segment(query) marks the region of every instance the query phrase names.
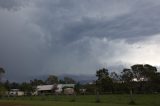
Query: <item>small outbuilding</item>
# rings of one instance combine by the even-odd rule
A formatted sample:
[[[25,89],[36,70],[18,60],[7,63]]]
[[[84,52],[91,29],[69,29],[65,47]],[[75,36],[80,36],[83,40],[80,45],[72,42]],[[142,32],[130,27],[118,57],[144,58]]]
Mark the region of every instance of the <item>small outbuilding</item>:
[[[20,89],[11,89],[8,93],[9,96],[24,96],[24,92],[19,90]]]
[[[36,89],[37,95],[46,94],[53,94],[55,86],[56,85],[39,85],[39,87],[38,85]]]
[[[53,93],[57,94],[61,94],[64,90],[64,89],[68,88],[72,88],[74,91],[75,84],[54,84],[52,85],[41,85],[37,86],[36,91],[32,94],[37,95],[50,94],[55,94]]]
[[[75,94],[74,88],[65,88],[64,90],[64,94],[67,95],[71,95]]]

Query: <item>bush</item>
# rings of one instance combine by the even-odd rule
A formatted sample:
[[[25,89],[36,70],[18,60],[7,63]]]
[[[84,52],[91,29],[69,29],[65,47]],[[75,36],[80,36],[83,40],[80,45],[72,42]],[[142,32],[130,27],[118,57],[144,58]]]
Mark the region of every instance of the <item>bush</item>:
[[[6,91],[8,91],[4,88],[6,87],[0,86],[0,99],[1,97],[6,95]]]

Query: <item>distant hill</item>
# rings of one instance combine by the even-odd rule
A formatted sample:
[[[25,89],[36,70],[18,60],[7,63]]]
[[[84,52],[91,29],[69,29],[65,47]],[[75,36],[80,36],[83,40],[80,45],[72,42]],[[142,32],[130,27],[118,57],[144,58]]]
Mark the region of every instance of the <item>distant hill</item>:
[[[59,78],[62,79],[64,78],[62,77],[68,76],[66,77],[70,77],[76,81],[82,83],[82,84],[92,82],[94,80],[96,80],[96,76],[94,75],[78,75],[66,74],[62,74],[64,75],[60,75]]]
[[[63,79],[65,77],[69,77],[75,80],[76,82],[80,82],[82,84],[88,83],[94,81],[92,80],[96,80],[96,76],[94,75],[77,75],[67,74],[63,74],[58,76],[59,79]],[[44,75],[42,76],[31,77],[27,80],[29,81],[32,80],[36,78],[37,79],[46,80],[49,75]]]

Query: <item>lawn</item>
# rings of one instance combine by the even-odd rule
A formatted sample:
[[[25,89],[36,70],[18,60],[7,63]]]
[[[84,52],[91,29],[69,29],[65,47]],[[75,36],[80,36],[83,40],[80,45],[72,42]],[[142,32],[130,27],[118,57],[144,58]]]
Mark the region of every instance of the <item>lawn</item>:
[[[95,103],[95,98],[97,98],[93,95],[81,96],[72,97],[74,96],[44,96],[26,97],[18,97],[6,98],[2,98],[0,101],[0,106],[107,106],[129,106],[128,104],[129,100],[129,96],[126,94],[121,95],[113,94],[108,94],[110,95],[106,95],[100,96],[101,103]],[[160,106],[160,94],[145,94],[145,95],[140,94],[138,95],[134,95],[135,103],[136,101],[136,106]],[[75,98],[75,102],[71,101],[74,99],[72,98]]]

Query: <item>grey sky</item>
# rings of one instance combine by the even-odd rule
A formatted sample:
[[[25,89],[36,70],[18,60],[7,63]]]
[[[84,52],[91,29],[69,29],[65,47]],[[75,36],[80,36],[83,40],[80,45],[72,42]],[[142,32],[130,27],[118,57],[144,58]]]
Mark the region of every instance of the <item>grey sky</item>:
[[[159,57],[160,52],[159,48],[160,44],[160,0],[22,0],[0,0],[0,66],[6,68],[6,78],[13,80],[24,80],[31,76],[36,76],[52,74],[60,75],[61,74],[95,74],[96,70],[103,67],[107,67],[113,71],[120,72],[119,68],[127,67],[133,64],[140,63],[146,63],[159,66],[160,56]]]

